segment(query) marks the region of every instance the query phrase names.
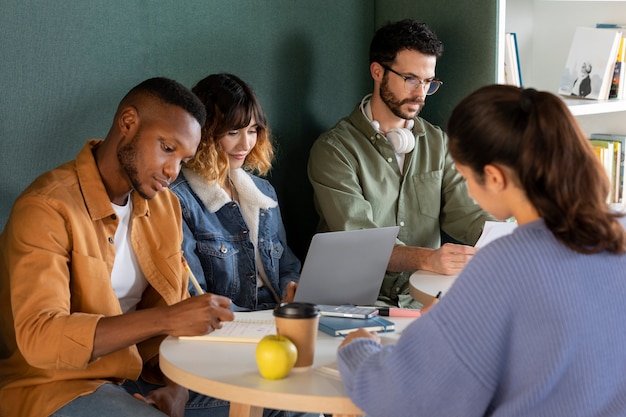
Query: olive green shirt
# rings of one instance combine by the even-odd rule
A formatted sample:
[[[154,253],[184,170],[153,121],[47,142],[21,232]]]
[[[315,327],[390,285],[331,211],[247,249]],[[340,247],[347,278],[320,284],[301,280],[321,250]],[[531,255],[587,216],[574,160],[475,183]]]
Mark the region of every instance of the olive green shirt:
[[[311,149],[308,165],[308,175],[314,190],[315,205],[320,217],[318,231],[333,231],[392,226],[400,226],[397,244],[433,248],[441,247],[441,230],[458,241],[473,245],[480,236],[485,221],[494,219],[485,212],[469,197],[465,180],[456,172],[451,158],[447,151],[447,136],[441,129],[416,116],[412,131],[416,138],[415,148],[405,156],[403,174],[399,169],[394,150],[383,135],[374,129],[357,105],[351,115],[341,120],[331,129],[320,136]],[[413,270],[402,273],[387,273],[382,285],[379,300],[393,304],[403,304],[401,294],[408,294],[408,279]]]

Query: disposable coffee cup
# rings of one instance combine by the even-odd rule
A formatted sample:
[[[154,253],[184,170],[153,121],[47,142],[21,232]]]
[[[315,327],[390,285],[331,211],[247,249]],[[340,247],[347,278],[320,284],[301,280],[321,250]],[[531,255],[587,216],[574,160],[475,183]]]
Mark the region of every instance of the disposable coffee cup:
[[[317,305],[309,303],[292,302],[290,303],[282,303],[274,308],[274,312],[277,334],[286,337],[293,342],[297,349],[297,360],[294,366],[296,368],[310,367],[313,363],[320,313]]]

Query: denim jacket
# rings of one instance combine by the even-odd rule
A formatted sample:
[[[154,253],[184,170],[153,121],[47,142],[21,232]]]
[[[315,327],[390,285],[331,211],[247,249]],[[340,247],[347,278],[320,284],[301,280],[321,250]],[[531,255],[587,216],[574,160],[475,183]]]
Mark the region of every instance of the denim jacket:
[[[223,189],[217,184],[210,184],[190,170],[184,169],[170,187],[180,200],[183,220],[183,244],[184,256],[203,290],[228,297],[240,308],[253,310],[271,308],[276,304],[268,288],[258,286],[259,274],[263,272],[279,298],[284,297],[287,282],[299,280],[300,262],[287,245],[285,232],[275,190],[269,182],[239,169],[231,172],[231,178],[237,190],[239,202],[231,200]],[[190,283],[189,292],[196,295],[195,288]],[[257,244],[252,244],[255,235]],[[263,271],[259,271],[258,260]],[[246,221],[246,216],[253,221]]]

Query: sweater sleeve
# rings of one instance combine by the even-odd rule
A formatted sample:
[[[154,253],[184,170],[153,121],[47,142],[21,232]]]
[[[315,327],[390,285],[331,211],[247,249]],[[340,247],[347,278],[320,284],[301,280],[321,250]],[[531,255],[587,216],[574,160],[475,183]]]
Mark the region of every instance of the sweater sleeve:
[[[357,339],[338,351],[338,366],[348,394],[355,404],[372,416],[392,415],[398,417],[438,415],[457,416],[483,416],[491,397],[491,390],[481,383],[469,368],[459,359],[437,324],[426,315],[412,323],[403,333],[397,345],[382,346],[368,339]]]

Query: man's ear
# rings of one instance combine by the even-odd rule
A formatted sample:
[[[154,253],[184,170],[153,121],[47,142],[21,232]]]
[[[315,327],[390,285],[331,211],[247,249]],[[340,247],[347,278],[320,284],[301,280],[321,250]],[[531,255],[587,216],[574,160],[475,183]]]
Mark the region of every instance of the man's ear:
[[[493,191],[502,191],[507,187],[508,183],[508,178],[505,171],[501,167],[497,165],[487,164],[484,168],[484,175],[485,185]]]
[[[138,114],[136,108],[133,106],[128,106],[119,113],[118,123],[121,133],[126,134],[134,128],[138,123]]]
[[[385,71],[381,64],[377,62],[372,62],[370,65],[370,72],[372,77],[374,81],[379,82],[381,82],[384,76]]]

